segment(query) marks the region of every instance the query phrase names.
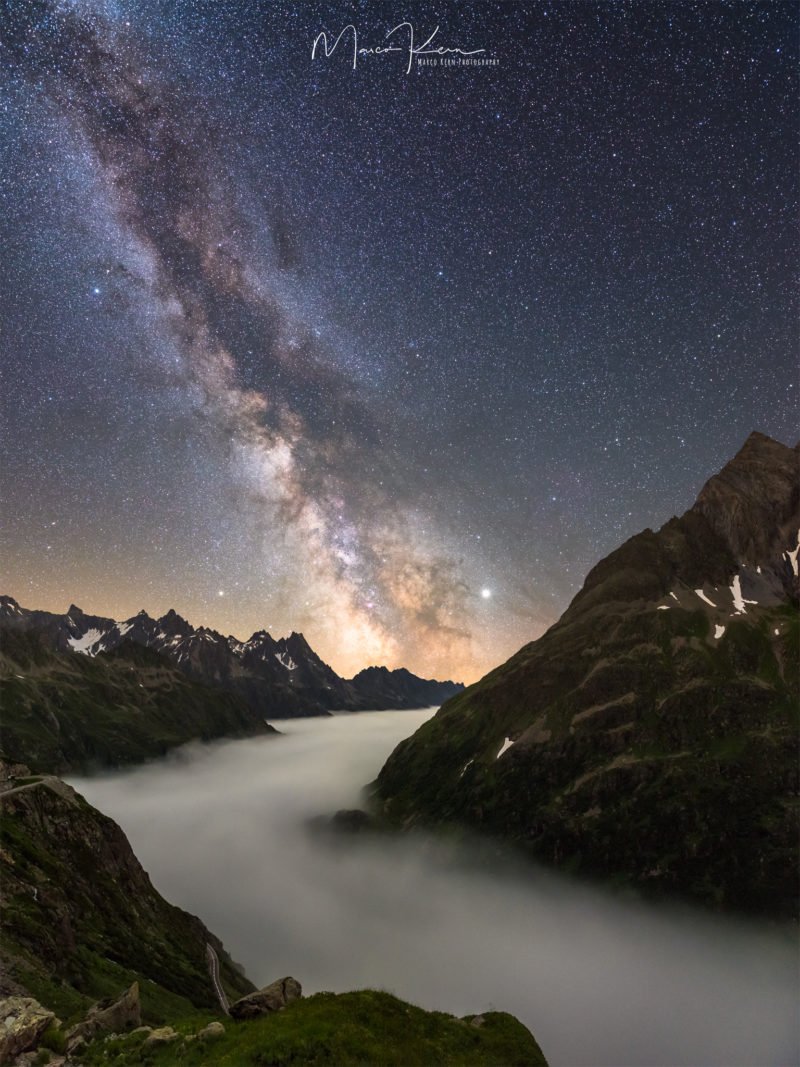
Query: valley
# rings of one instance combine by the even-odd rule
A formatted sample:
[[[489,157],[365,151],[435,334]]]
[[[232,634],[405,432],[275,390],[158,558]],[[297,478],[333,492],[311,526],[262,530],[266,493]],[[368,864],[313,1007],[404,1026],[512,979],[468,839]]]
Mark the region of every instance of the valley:
[[[399,740],[431,718],[433,710],[294,720],[279,738],[206,744],[118,775],[72,781],[87,799],[121,823],[146,868],[169,899],[202,916],[257,985],[282,973],[296,975],[307,992],[381,987],[410,1002],[458,1015],[496,1008],[511,1012],[534,1033],[551,1065],[592,1067],[622,1063],[692,1065],[702,1062],[751,1067],[753,1063],[791,1063],[800,1050],[794,1010],[795,964],[792,929],[721,919],[693,909],[644,905],[633,897],[607,892],[511,859],[486,842],[437,838],[428,834],[322,837],[307,825],[318,814],[360,804],[360,789]]]

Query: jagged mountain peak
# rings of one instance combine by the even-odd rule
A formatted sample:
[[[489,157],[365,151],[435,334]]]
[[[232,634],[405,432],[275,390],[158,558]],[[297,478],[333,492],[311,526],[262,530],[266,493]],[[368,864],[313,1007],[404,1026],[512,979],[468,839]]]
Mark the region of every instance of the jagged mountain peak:
[[[188,621],[172,608],[158,619],[157,623],[161,630],[169,636],[187,636],[195,630]]]
[[[291,643],[299,647],[305,647],[310,649],[310,646],[307,641],[302,632],[292,631],[287,638],[283,639],[288,643]]]
[[[800,515],[800,457],[797,451],[759,432],[752,432],[730,462],[706,482],[691,510],[704,517],[712,528],[726,543],[739,564],[782,568],[778,562],[786,551],[794,548]]]
[[[262,630],[255,631],[248,640],[247,644],[266,643],[275,643],[274,637],[265,629],[260,629]],[[234,637],[233,640],[237,640]]]
[[[331,670],[311,647],[302,633],[292,631],[288,637],[279,639],[276,644],[283,651],[287,652],[296,660],[302,660],[320,667],[324,667],[327,672]]]
[[[752,430],[748,435],[743,444],[739,454],[746,449],[760,446],[764,444],[769,445],[773,445],[777,444],[783,447],[781,442],[758,430]]]
[[[797,451],[755,431],[728,464],[706,482],[692,507],[680,517],[673,517],[657,531],[647,528],[626,541],[599,562],[588,573],[583,585],[562,618],[571,619],[577,612],[594,611],[600,604],[653,602],[679,587],[729,586],[740,573],[750,582],[756,573],[764,594],[773,602],[776,596],[797,597],[796,549],[800,519],[800,486]]]
[[[776,490],[785,487],[787,480],[791,480],[797,469],[797,446],[793,448],[758,431],[753,431],[748,436],[739,450],[724,466],[721,470],[710,477],[701,490],[697,499],[698,503],[705,499],[710,492],[723,486],[730,492],[762,499],[768,495],[774,495]]]
[[[408,685],[397,686],[398,672],[387,672],[385,685],[360,686],[357,679],[345,681],[316,654],[302,633],[294,631],[288,637],[277,640],[265,629],[255,632],[246,643],[205,626],[194,627],[172,608],[156,621],[144,610],[124,621],[89,615],[72,605],[68,615],[22,609],[12,597],[0,597],[0,620],[4,628],[37,631],[48,647],[57,652],[78,653],[94,658],[102,653],[111,654],[128,642],[163,655],[193,680],[241,694],[262,722],[267,713],[271,717],[323,714],[332,709],[364,710],[368,708],[417,707],[443,700],[453,692],[453,686],[438,689],[432,699],[429,683],[408,674]]]
[[[543,861],[607,879],[626,880],[647,892],[678,893],[707,904],[781,916],[797,915],[796,837],[798,628],[796,585],[799,564],[797,451],[759,434],[752,434],[728,465],[704,485],[697,504],[659,529],[636,534],[594,566],[571,605],[551,628],[450,702],[391,754],[372,791],[385,817],[406,828],[422,822],[456,824],[514,841]]]

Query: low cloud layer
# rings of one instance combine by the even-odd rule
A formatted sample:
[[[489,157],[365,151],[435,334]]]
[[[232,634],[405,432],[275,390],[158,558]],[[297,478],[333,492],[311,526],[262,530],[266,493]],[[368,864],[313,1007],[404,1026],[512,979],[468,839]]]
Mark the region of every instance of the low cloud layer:
[[[796,1022],[796,960],[791,935],[685,912],[641,907],[530,869],[516,873],[482,863],[429,838],[325,841],[305,831],[307,817],[358,803],[359,787],[374,777],[393,744],[416,728],[431,712],[386,712],[282,723],[283,738],[191,747],[164,761],[111,777],[73,782],[90,801],[119,822],[158,889],[173,902],[201,916],[258,985],[290,973],[301,981],[306,992],[380,986],[423,1006],[463,1015],[493,1008],[513,1012],[532,1029],[552,1065],[779,1065],[798,1061],[800,1038]]]

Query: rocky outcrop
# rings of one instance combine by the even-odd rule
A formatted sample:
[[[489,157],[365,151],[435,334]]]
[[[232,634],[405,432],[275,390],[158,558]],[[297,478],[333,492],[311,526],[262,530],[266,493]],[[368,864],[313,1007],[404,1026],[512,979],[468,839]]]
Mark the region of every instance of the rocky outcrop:
[[[690,510],[657,530],[638,533],[594,567],[562,618],[546,633],[450,702],[391,754],[374,786],[375,813],[393,825],[460,824],[514,843],[541,860],[577,872],[634,885],[649,893],[686,896],[712,907],[794,918],[799,904],[795,810],[798,787],[796,707],[800,676],[800,618],[797,599],[800,484],[797,475],[798,451],[754,433],[722,472],[709,480]]]
[[[108,998],[98,1003],[91,1008],[83,1021],[72,1028],[67,1034],[68,1047],[75,1048],[81,1040],[90,1040],[99,1030],[111,1033],[119,1033],[139,1027],[141,1020],[141,1008],[138,982],[134,982],[118,999]]]
[[[36,1049],[43,1034],[49,1027],[60,1025],[53,1012],[45,1008],[33,998],[14,996],[0,1001],[0,1064],[11,1064],[19,1054]]]
[[[792,569],[780,564],[787,545],[793,548],[797,543],[797,516],[800,505],[800,445],[791,449],[760,433],[752,433],[736,456],[704,485],[692,510],[704,516],[715,530],[730,547],[738,563],[764,566],[764,560],[773,559],[788,579]]]
[[[171,1043],[179,1039],[180,1035],[172,1026],[164,1026],[152,1030],[146,1037],[143,1043],[143,1047],[147,1049]]]
[[[225,1027],[221,1022],[214,1020],[197,1032],[196,1037],[199,1039],[214,1039],[222,1036],[225,1032]]]
[[[244,1020],[279,1011],[286,1007],[288,1003],[302,996],[302,989],[300,983],[292,977],[286,977],[241,998],[230,1006],[230,1016],[237,1020]]]

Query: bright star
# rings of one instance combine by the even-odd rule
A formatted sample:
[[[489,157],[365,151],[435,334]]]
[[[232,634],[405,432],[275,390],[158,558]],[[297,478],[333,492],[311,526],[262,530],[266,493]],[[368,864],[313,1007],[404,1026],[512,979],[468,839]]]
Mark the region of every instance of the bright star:
[[[492,596],[492,591],[488,588],[483,588],[480,595],[484,599],[488,599]]]
[[[218,596],[222,598],[225,594],[223,590],[219,590],[218,592]]]

